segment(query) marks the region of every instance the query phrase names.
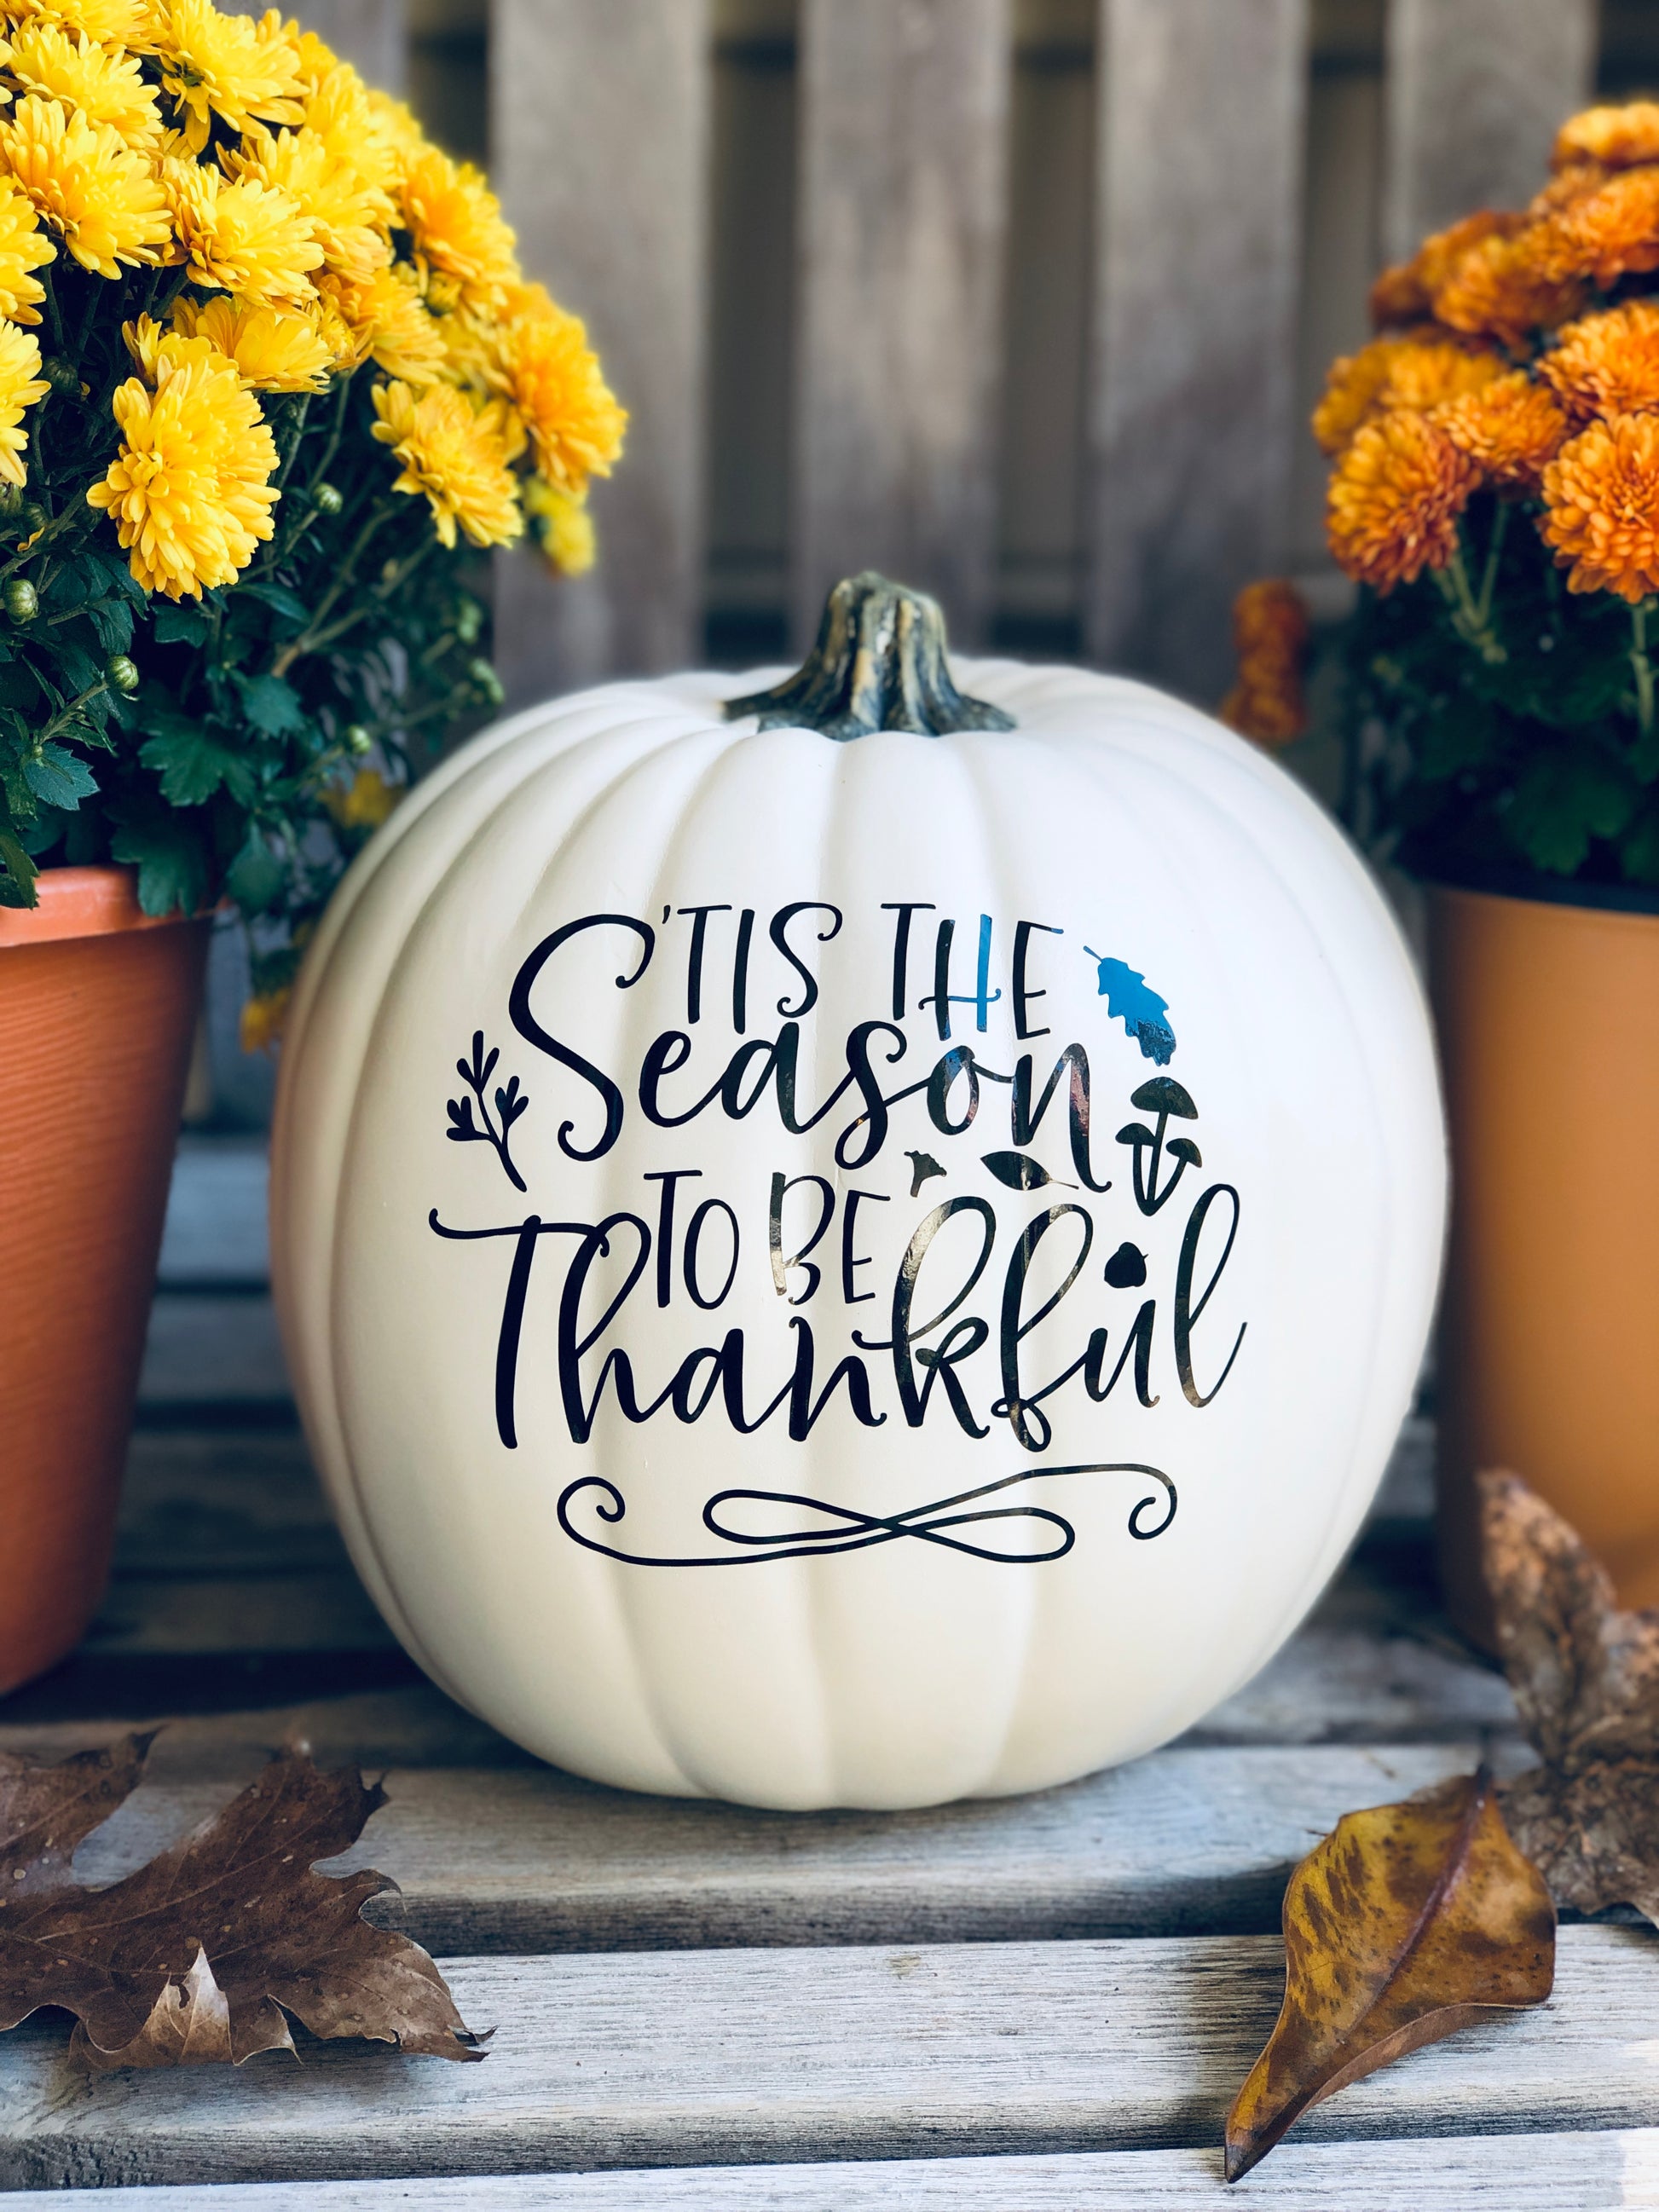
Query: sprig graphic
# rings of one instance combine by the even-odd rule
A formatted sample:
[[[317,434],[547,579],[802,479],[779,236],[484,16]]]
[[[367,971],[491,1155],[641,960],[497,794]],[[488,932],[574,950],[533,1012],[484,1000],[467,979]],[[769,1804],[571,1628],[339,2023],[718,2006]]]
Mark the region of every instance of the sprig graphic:
[[[497,1048],[485,1051],[483,1033],[477,1030],[472,1036],[471,1061],[464,1058],[455,1062],[459,1075],[477,1099],[483,1126],[475,1124],[472,1097],[452,1098],[446,1102],[450,1125],[445,1133],[452,1142],[484,1141],[492,1145],[507,1176],[518,1190],[528,1189],[510,1154],[510,1130],[530,1103],[527,1096],[521,1093],[516,1074],[494,1091],[494,1102],[499,1119],[499,1128],[490,1115],[486,1087],[500,1058]]]

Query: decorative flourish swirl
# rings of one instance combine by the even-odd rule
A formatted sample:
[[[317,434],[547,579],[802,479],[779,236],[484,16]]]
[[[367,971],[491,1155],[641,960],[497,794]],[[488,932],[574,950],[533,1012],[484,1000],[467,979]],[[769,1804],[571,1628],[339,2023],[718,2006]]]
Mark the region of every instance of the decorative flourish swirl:
[[[929,1542],[964,1555],[1000,1564],[1036,1565],[1063,1558],[1076,1544],[1075,1528],[1057,1511],[1032,1504],[957,1510],[1023,1483],[1069,1475],[1127,1473],[1146,1476],[1161,1487],[1138,1500],[1128,1516],[1127,1532],[1139,1541],[1163,1534],[1174,1520],[1177,1501],[1175,1484],[1165,1473],[1140,1462],[1114,1462],[1028,1468],[969,1490],[890,1516],[872,1515],[799,1494],[739,1488],[724,1490],[707,1501],[701,1517],[711,1534],[741,1551],[676,1558],[635,1554],[607,1544],[574,1526],[569,1514],[573,1502],[586,1491],[601,1493],[593,1508],[601,1520],[614,1528],[625,1517],[626,1504],[615,1485],[599,1475],[583,1476],[568,1485],[557,1501],[557,1518],[565,1534],[584,1547],[626,1564],[678,1568],[760,1564],[781,1559],[826,1556],[878,1547],[904,1538]],[[720,1510],[735,1501],[797,1508],[824,1516],[820,1528],[761,1534],[725,1526]],[[971,1541],[955,1531],[1016,1521],[1036,1522],[1051,1532],[1044,1548],[1005,1549]],[[1142,1525],[1146,1512],[1162,1504],[1165,1510],[1153,1526]],[[1024,1532],[1009,1529],[1010,1539]]]

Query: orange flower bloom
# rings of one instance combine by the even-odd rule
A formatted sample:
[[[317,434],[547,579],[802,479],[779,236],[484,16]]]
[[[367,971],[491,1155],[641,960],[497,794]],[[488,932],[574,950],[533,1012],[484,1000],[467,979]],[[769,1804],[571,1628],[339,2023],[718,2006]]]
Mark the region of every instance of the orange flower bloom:
[[[1576,161],[1551,178],[1529,203],[1528,212],[1533,217],[1545,216],[1572,205],[1605,184],[1611,172],[1601,162],[1591,161]]]
[[[1462,393],[1474,391],[1505,373],[1502,356],[1443,335],[1383,337],[1371,341],[1356,356],[1340,358],[1332,367],[1325,394],[1312,417],[1312,431],[1327,453],[1339,453],[1362,423],[1401,405],[1423,411]]]
[[[1621,106],[1598,106],[1569,118],[1557,135],[1550,166],[1559,172],[1589,160],[1615,170],[1659,161],[1659,103],[1644,100]]]
[[[1545,465],[1553,458],[1571,433],[1570,422],[1554,395],[1522,371],[1514,370],[1436,409],[1432,419],[1462,452],[1478,465],[1488,483],[1525,487],[1535,485]]]
[[[1584,295],[1574,266],[1558,266],[1547,250],[1556,224],[1569,219],[1564,216],[1534,223],[1510,236],[1490,235],[1461,258],[1433,300],[1437,319],[1459,331],[1491,337],[1517,350],[1536,328],[1553,328],[1580,310]]]
[[[1466,252],[1489,236],[1507,236],[1523,226],[1524,216],[1483,209],[1425,240],[1412,259],[1385,270],[1374,283],[1369,297],[1373,326],[1382,329],[1418,322],[1429,315],[1433,300]]]
[[[1239,678],[1220,708],[1220,719],[1242,734],[1264,745],[1278,747],[1303,734],[1307,721],[1303,677],[1310,635],[1308,611],[1300,593],[1285,580],[1262,580],[1243,588],[1234,602],[1233,629]]]
[[[1540,223],[1534,262],[1541,276],[1564,283],[1587,280],[1601,289],[1609,289],[1622,276],[1659,268],[1659,167],[1623,171]]]
[[[1605,589],[1634,603],[1659,591],[1659,416],[1638,414],[1595,422],[1567,445],[1543,474],[1546,513],[1540,532],[1561,565],[1571,564],[1567,586],[1575,593]]]
[[[1589,416],[1629,413],[1659,406],[1659,301],[1639,298],[1567,325],[1559,334],[1559,343],[1540,359],[1540,368],[1565,404],[1581,421]]]
[[[1347,574],[1386,594],[1399,582],[1414,580],[1425,568],[1443,567],[1456,550],[1456,520],[1480,481],[1476,465],[1425,415],[1398,409],[1361,428],[1333,471],[1328,495],[1327,533],[1333,556]]]

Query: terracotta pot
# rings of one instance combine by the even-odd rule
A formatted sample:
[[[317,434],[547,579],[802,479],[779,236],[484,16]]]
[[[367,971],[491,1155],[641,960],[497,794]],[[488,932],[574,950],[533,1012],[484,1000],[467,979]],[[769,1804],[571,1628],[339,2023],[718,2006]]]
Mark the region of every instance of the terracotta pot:
[[[1659,914],[1441,888],[1431,893],[1431,967],[1451,1132],[1454,1198],[1437,1381],[1440,1563],[1453,1615],[1475,1640],[1491,1644],[1490,1613],[1480,1571],[1473,1474],[1484,1466],[1513,1468],[1570,1521],[1606,1563],[1626,1605],[1659,1604]]]
[[[50,1668],[77,1644],[100,1597],[107,1576],[120,1479],[132,1413],[210,929],[207,921],[153,921],[139,911],[130,870],[88,866],[43,872],[37,908],[0,911],[0,1223],[4,1224],[5,1285],[0,1298],[0,1693]]]

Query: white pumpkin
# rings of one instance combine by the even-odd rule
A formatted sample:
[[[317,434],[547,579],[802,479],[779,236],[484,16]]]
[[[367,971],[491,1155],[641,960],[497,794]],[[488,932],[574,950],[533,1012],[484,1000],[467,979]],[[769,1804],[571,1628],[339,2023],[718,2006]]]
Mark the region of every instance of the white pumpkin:
[[[275,1150],[273,1245],[279,1313],[308,1437],[357,1567],[406,1649],[443,1688],[537,1754],[607,1784],[781,1807],[901,1807],[1040,1788],[1141,1753],[1187,1728],[1255,1674],[1300,1620],[1352,1541],[1410,1399],[1436,1289],[1445,1193],[1442,1124],[1429,1030],[1407,951],[1365,868],[1289,775],[1205,716],[1139,684],[1068,668],[960,662],[953,692],[932,605],[866,577],[839,589],[809,668],[769,704],[775,727],[722,708],[757,681],[705,673],[611,685],[523,713],[477,738],[410,798],[350,872],[307,960],[284,1054]]]

